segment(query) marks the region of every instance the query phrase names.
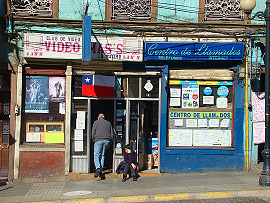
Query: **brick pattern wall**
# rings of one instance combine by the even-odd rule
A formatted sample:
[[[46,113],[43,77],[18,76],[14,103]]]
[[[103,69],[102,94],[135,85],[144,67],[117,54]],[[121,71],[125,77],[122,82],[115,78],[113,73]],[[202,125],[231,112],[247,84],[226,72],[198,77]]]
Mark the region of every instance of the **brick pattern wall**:
[[[65,152],[20,152],[20,159],[19,174],[19,178],[32,178],[47,177],[60,175],[64,175],[65,173]]]

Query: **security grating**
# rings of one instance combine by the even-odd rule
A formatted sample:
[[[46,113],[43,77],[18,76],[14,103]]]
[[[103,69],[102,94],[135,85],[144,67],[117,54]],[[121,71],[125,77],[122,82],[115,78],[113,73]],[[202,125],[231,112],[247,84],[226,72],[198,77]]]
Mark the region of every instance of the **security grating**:
[[[14,15],[33,16],[52,16],[53,4],[53,0],[11,0],[11,6],[12,12]]]
[[[111,14],[112,19],[151,19],[151,8],[152,0],[112,0],[112,4],[111,2],[112,8],[112,16]]]
[[[207,21],[220,21],[224,20],[231,21],[242,21],[244,16],[242,11],[240,8],[240,1],[236,0],[205,0],[205,5],[204,20]]]

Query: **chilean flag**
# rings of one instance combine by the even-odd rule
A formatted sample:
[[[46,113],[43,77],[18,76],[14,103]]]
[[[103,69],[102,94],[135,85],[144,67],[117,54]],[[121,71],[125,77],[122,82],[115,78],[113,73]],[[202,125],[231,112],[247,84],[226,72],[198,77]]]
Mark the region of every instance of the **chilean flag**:
[[[103,97],[112,97],[114,96],[115,78],[114,76],[94,75],[83,75],[82,80],[82,95],[84,96]]]

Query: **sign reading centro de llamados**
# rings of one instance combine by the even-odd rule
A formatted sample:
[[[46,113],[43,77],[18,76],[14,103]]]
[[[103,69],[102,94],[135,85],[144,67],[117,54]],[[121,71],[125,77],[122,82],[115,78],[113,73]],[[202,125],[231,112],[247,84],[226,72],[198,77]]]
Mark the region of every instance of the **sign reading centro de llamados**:
[[[145,42],[145,60],[186,60],[196,61],[213,60],[243,60],[244,43],[240,42],[234,43],[184,43],[162,42]]]

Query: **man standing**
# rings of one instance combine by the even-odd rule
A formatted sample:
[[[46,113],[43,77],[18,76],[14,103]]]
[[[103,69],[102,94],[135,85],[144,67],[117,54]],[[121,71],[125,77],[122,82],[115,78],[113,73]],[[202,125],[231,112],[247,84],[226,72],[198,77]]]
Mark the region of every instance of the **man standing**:
[[[110,122],[106,120],[105,119],[105,115],[101,112],[98,116],[98,120],[95,121],[93,125],[92,132],[92,139],[94,143],[94,162],[96,169],[94,177],[101,177],[104,164],[105,154],[106,150],[109,146],[114,137],[114,131]]]

